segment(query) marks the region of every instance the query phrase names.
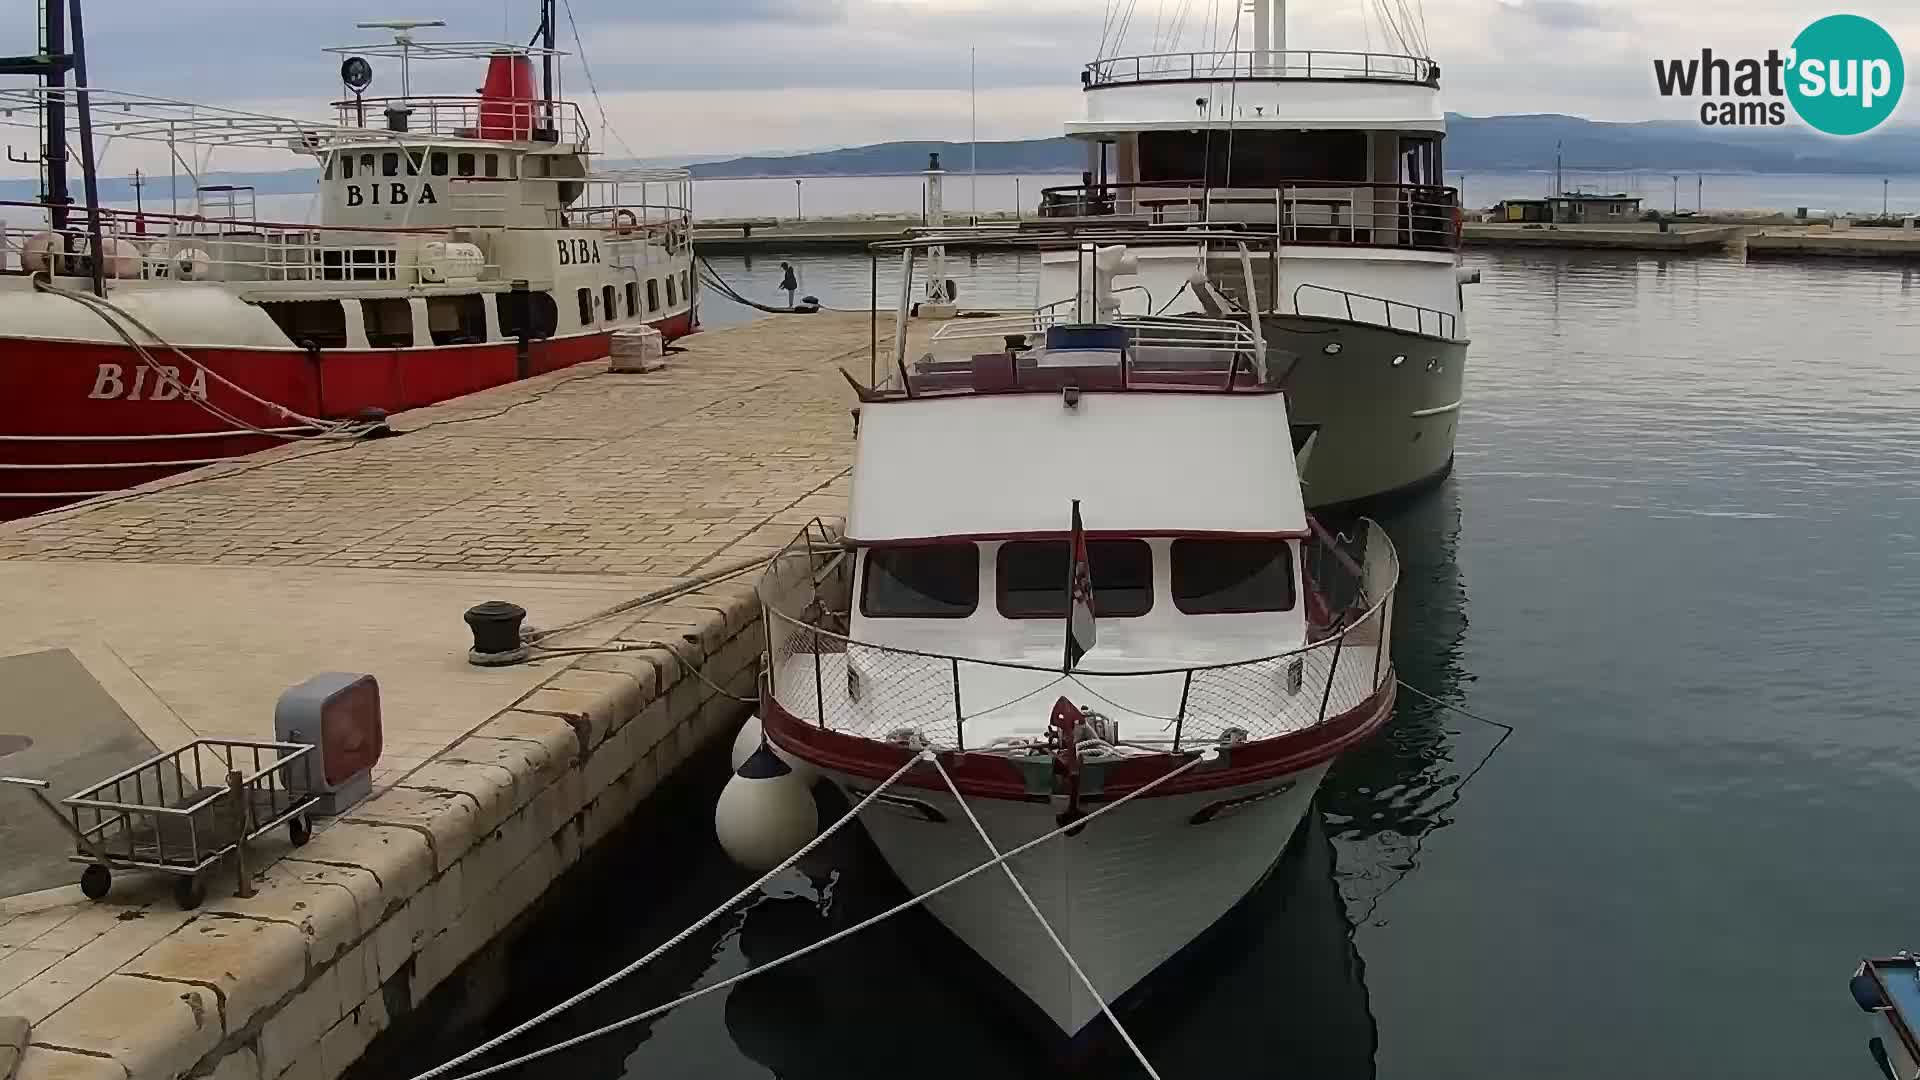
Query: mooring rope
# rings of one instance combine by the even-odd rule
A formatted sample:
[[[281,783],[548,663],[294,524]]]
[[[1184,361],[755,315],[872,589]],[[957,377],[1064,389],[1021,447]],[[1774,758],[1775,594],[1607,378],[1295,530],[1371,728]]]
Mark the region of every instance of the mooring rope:
[[[924,752],[905,763],[850,810],[786,860],[738,892],[734,896],[669,940],[586,989],[480,1045],[418,1076],[413,1080],[432,1080],[480,1056],[540,1024],[585,1001],[637,971],[713,922],[735,905],[758,891],[774,878],[789,869],[852,821],[887,789],[931,753]],[[469,1075],[484,1076],[507,1067],[499,1064]],[[522,1059],[531,1060],[553,1050],[547,1050]]]
[[[477,1080],[526,1064],[665,1014],[682,1005],[720,991],[804,957],[910,909],[1014,857],[1081,827],[1174,779],[1202,763],[1218,757],[1217,749],[1194,753],[1189,761],[1080,819],[1037,837],[861,922],[779,958],[681,996],[673,1000],[562,1041],[460,1076],[456,1080]],[[672,941],[609,979],[447,1063],[412,1080],[433,1080],[577,1003],[672,946]],[[849,820],[883,791],[886,783],[868,794],[842,821]],[[888,784],[932,754],[924,750],[888,779]],[[718,911],[693,928],[712,921]]]
[[[1099,1005],[1100,1009],[1151,1080],[1160,1080],[1159,1075],[1131,1036],[1122,1025],[1106,1000],[1059,937],[1010,866],[1002,861],[1000,869],[1081,983]],[[998,858],[1000,851],[980,822],[948,773],[935,756],[932,762],[947,787],[991,854]]]

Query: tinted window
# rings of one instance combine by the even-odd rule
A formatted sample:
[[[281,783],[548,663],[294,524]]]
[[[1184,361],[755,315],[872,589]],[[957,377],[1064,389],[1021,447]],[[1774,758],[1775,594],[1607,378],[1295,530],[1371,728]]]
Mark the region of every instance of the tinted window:
[[[340,301],[327,300],[323,301],[298,301],[262,303],[261,307],[297,347],[342,348],[346,345],[345,311]]]
[[[355,159],[350,155],[342,155],[341,160],[341,164],[342,170],[341,174],[343,179],[352,179],[354,175],[354,169]]]
[[[646,283],[647,299],[647,305],[649,313],[654,313],[660,310],[658,280],[650,280]]]
[[[406,348],[415,345],[411,306],[408,300],[395,298],[365,299],[361,301],[366,335],[370,348]]]
[[[996,562],[999,613],[1009,618],[1065,618],[1068,611],[1069,545],[1066,540],[1007,542],[1000,547]],[[1094,590],[1095,614],[1100,617],[1127,617],[1145,614],[1152,608],[1152,559],[1150,546],[1141,540],[1089,540],[1088,559]]]
[[[969,616],[978,605],[978,553],[972,542],[892,548],[870,549],[864,562],[861,605],[864,616],[876,617],[957,618]]]
[[[594,301],[592,290],[588,288],[580,288],[577,292],[578,313],[581,325],[589,325],[594,322],[593,299]]]
[[[457,175],[464,177],[471,177],[475,175],[475,154],[464,152],[458,154],[456,158],[456,167]]]
[[[374,175],[375,171],[375,156],[371,153],[363,153],[360,158],[360,165],[361,171],[370,177]]]
[[[635,317],[638,313],[638,285],[634,282],[628,282],[625,286],[625,312],[628,317]]]
[[[383,175],[390,177],[397,176],[399,172],[399,154],[395,152],[387,152],[382,155],[381,166]]]
[[[430,335],[434,345],[447,345],[481,343],[486,340],[485,312],[482,297],[476,294],[463,296],[429,297],[426,302]]]
[[[610,320],[615,319],[618,313],[617,293],[615,287],[611,285],[603,286],[603,308],[606,318]]]
[[[675,280],[672,274],[668,274],[665,279],[667,304],[669,307],[676,306],[678,302],[675,289]]]
[[[498,155],[490,153],[484,155],[484,175],[488,177],[496,177],[499,175],[498,164]]]
[[[1235,613],[1285,611],[1294,607],[1292,548],[1284,541],[1255,539],[1176,539],[1171,546],[1172,593],[1177,608],[1185,614]]]
[[[448,155],[444,152],[433,152],[430,158],[430,170],[432,175],[445,177],[448,173]]]
[[[522,332],[523,325],[528,338],[548,338],[554,334],[557,326],[557,306],[551,294],[546,292],[508,292],[495,295],[503,339],[517,339]]]

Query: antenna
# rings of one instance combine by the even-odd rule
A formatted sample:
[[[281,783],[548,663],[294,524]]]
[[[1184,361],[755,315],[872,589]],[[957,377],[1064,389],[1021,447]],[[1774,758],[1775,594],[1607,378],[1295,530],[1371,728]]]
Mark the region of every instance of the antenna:
[[[446,25],[445,20],[396,19],[360,22],[355,24],[358,29],[384,29],[393,31],[394,42],[401,47],[402,69],[402,98],[410,97],[410,81],[409,52],[414,40],[409,31],[429,27],[442,27]]]

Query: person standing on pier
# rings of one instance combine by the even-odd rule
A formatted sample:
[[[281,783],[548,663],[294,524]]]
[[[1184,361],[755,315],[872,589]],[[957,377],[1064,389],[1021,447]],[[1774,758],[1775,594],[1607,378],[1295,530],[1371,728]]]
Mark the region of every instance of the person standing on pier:
[[[783,272],[783,276],[779,288],[785,291],[787,295],[789,309],[794,306],[798,285],[794,269],[790,263],[783,261],[780,265]]]

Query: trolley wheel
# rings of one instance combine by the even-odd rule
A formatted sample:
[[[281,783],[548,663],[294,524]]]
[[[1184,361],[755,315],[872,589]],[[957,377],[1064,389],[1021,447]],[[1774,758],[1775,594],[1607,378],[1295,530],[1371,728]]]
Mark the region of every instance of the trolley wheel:
[[[293,846],[303,846],[310,840],[312,833],[311,823],[305,814],[292,817],[288,823],[289,838]]]
[[[182,910],[191,910],[197,908],[206,897],[206,884],[199,874],[177,878],[173,890],[175,901]]]
[[[107,866],[99,864],[91,864],[83,871],[79,883],[83,893],[87,898],[97,901],[106,897],[111,887],[112,878],[110,870]]]

